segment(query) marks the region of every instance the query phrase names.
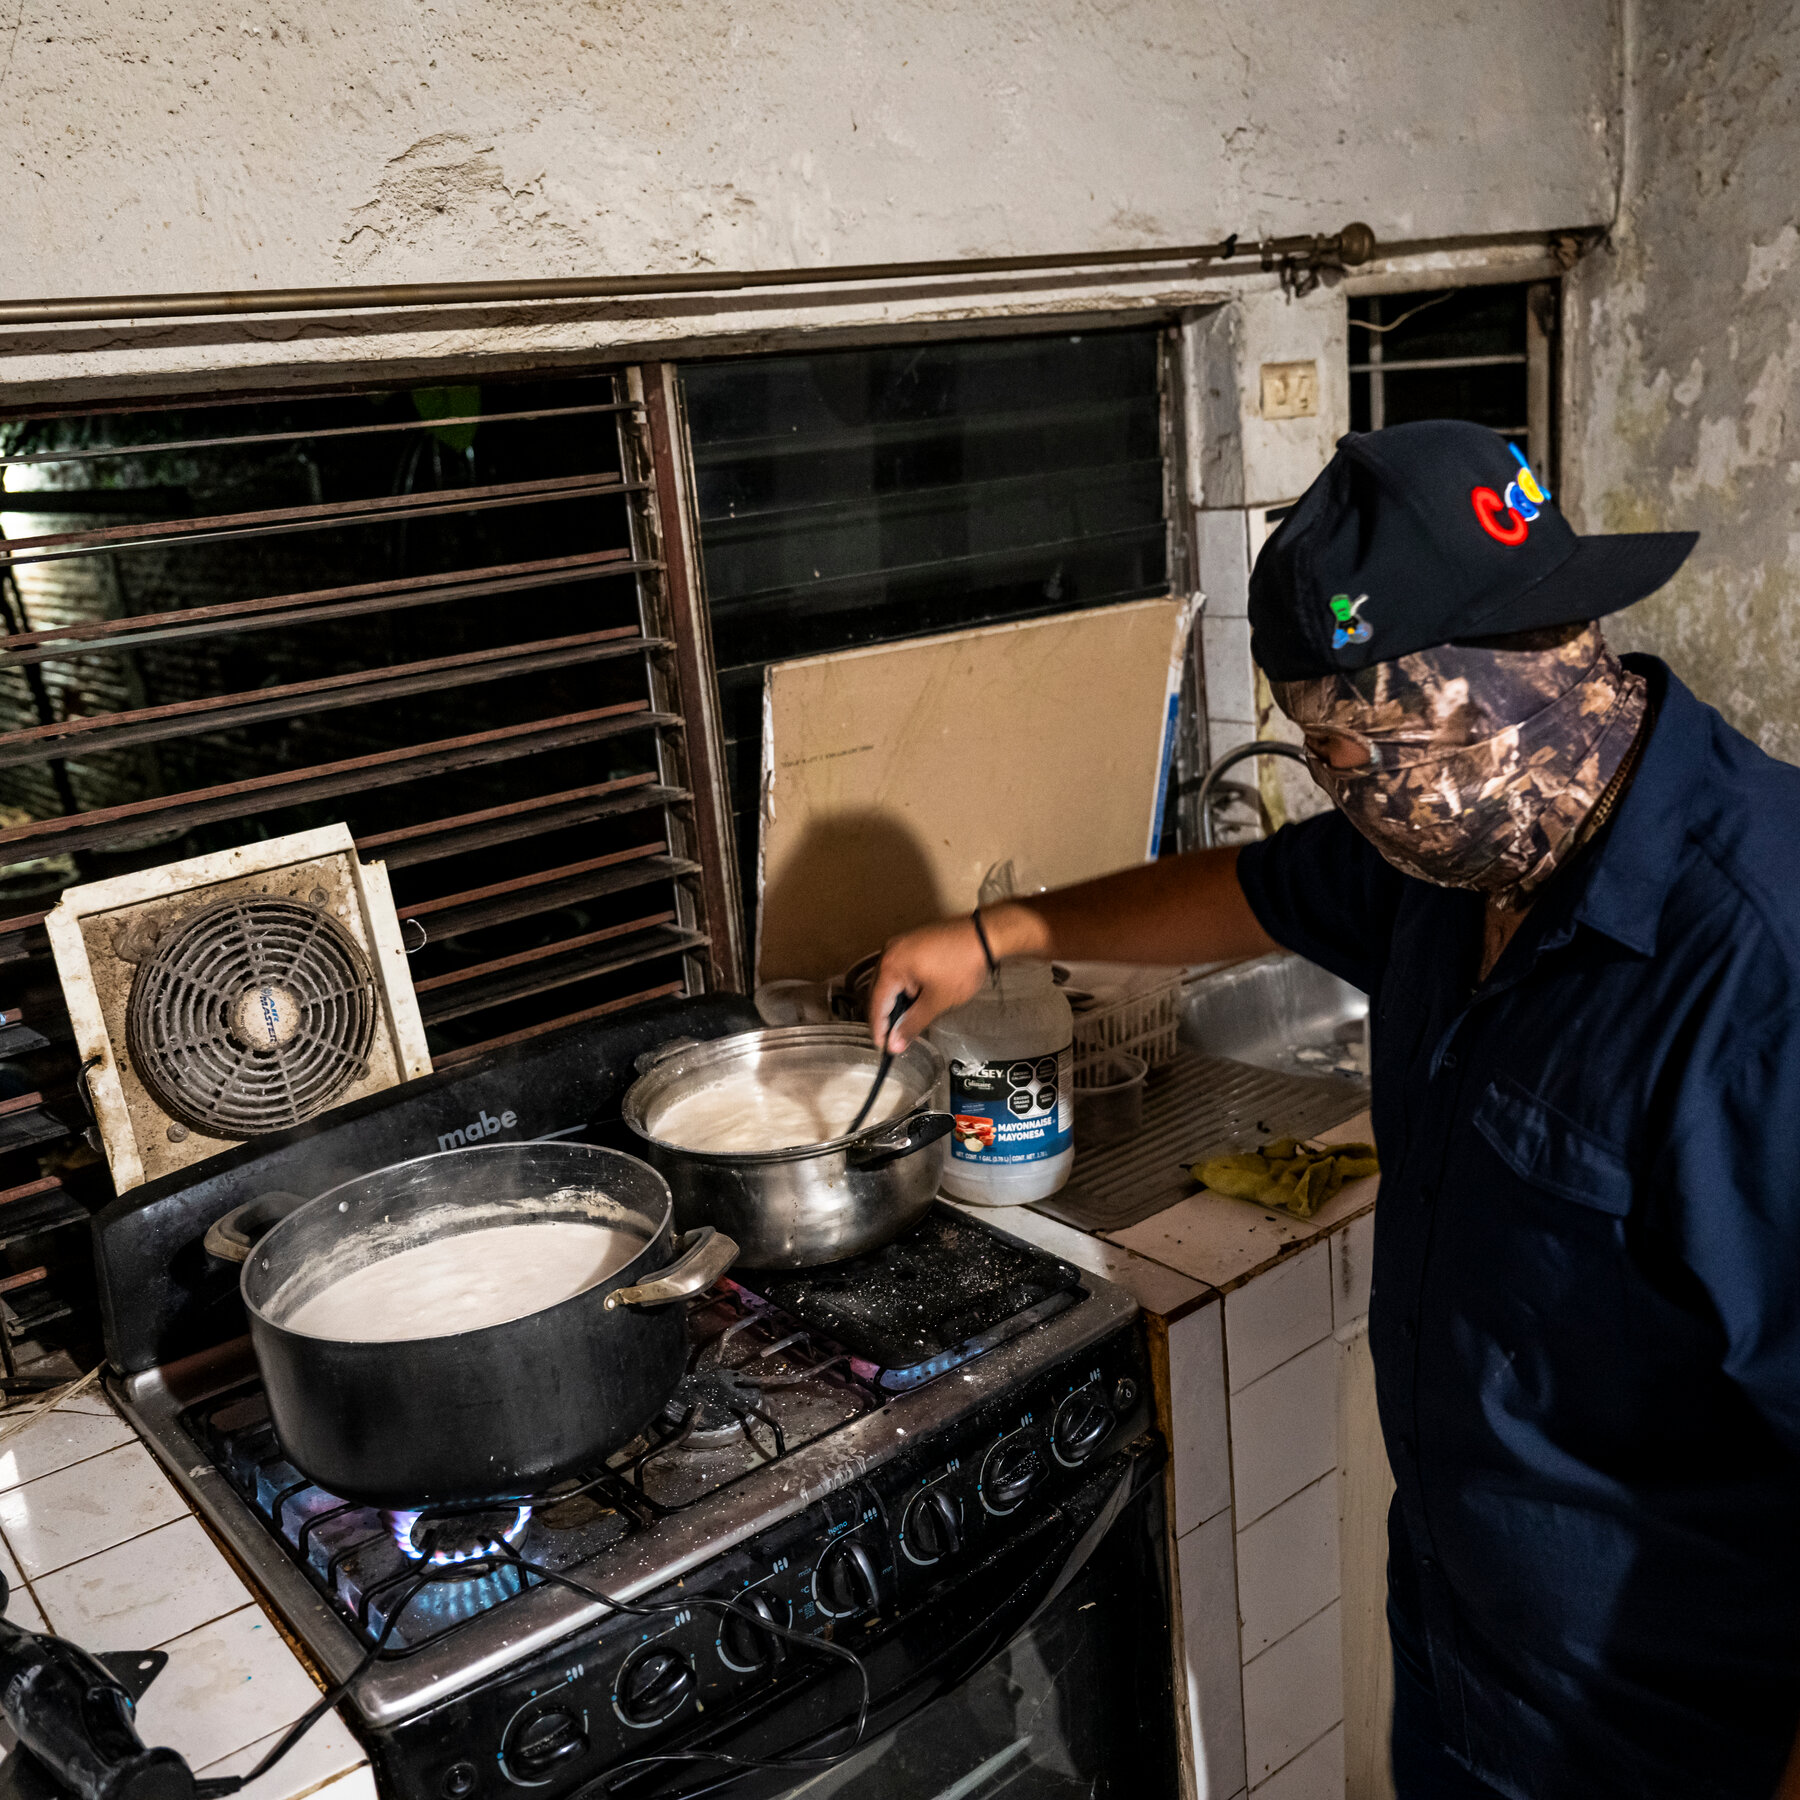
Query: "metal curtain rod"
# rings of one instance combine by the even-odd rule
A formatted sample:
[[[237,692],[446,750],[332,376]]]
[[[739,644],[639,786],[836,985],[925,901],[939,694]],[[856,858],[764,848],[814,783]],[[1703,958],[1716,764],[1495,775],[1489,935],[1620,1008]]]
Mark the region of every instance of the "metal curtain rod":
[[[1336,234],[1281,237],[1240,245],[1237,233],[1218,243],[1179,247],[727,272],[705,271],[648,275],[309,288],[248,292],[137,295],[0,302],[0,325],[54,324],[117,319],[186,318],[368,308],[406,308],[588,299],[797,286],[829,286],[938,277],[1154,264],[1223,262],[1255,256],[1264,269],[1295,260],[1358,266],[1374,256],[1377,241],[1370,226],[1354,222]]]

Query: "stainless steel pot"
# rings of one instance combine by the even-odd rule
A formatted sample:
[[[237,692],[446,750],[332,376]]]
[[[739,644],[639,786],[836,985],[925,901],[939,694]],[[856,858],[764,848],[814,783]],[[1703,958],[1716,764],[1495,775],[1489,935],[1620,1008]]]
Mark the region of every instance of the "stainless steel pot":
[[[290,1462],[339,1497],[390,1508],[467,1505],[532,1495],[570,1473],[591,1468],[638,1433],[671,1396],[686,1367],[685,1298],[708,1288],[733,1261],[736,1245],[712,1230],[673,1240],[669,1189],[651,1168],[621,1153],[582,1144],[531,1142],[457,1149],[380,1169],[297,1206],[275,1224],[239,1208],[207,1241],[218,1253],[243,1260],[241,1290],[277,1436]],[[286,1323],[310,1297],[350,1270],[426,1241],[492,1226],[557,1220],[605,1227],[630,1255],[609,1277],[553,1305],[483,1329],[410,1340],[348,1340],[307,1335]]]
[[[776,1069],[828,1077],[854,1066],[873,1079],[879,1056],[864,1025],[825,1025],[761,1030],[703,1043],[679,1042],[639,1058],[640,1077],[623,1099],[622,1118],[642,1142],[646,1159],[669,1181],[677,1223],[687,1229],[711,1224],[739,1244],[739,1261],[749,1268],[790,1268],[837,1262],[885,1244],[913,1224],[931,1205],[949,1149],[947,1062],[935,1046],[919,1039],[895,1060],[892,1075],[908,1096],[904,1113],[825,1143],[754,1154],[701,1152],[659,1138],[654,1125],[669,1102],[696,1089]]]

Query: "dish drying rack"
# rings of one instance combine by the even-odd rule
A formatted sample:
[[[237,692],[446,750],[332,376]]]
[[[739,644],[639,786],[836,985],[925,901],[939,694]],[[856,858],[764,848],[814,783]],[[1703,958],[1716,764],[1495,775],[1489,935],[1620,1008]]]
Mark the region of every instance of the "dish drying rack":
[[[1141,1057],[1152,1070],[1174,1062],[1178,1056],[1183,970],[1106,964],[1072,964],[1065,984],[1074,1012],[1074,1051],[1077,1078],[1121,1053]],[[1091,1000],[1078,1004],[1077,995],[1092,995]]]

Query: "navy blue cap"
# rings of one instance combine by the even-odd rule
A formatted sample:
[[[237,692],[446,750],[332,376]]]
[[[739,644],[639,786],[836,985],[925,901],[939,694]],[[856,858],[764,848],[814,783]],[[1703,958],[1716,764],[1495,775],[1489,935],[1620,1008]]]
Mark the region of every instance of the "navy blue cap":
[[[1698,540],[1694,532],[1577,536],[1513,445],[1489,428],[1461,421],[1421,421],[1341,438],[1334,458],[1264,545],[1251,575],[1249,597],[1253,657],[1269,678],[1289,681],[1354,670],[1448,642],[1597,619],[1646,597],[1672,577]]]

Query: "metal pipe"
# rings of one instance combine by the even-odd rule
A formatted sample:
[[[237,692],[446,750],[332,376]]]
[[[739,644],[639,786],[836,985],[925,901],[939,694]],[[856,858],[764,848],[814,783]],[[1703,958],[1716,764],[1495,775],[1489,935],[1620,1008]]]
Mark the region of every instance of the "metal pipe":
[[[1351,268],[1371,260],[1377,247],[1369,226],[1354,222],[1335,234],[1290,236],[1240,245],[1238,233],[1216,243],[1188,246],[743,271],[693,271],[667,274],[385,285],[0,301],[0,325],[58,324],[123,319],[190,318],[336,310],[413,308],[708,293],[793,286],[825,287],[948,277],[1258,259],[1266,269],[1282,258],[1314,259]]]
[[[1198,797],[1199,828],[1202,848],[1213,848],[1213,825],[1210,804],[1214,787],[1221,776],[1239,762],[1263,755],[1284,757],[1305,763],[1305,753],[1299,746],[1279,740],[1254,740],[1225,753],[1210,765],[1201,781]]]

